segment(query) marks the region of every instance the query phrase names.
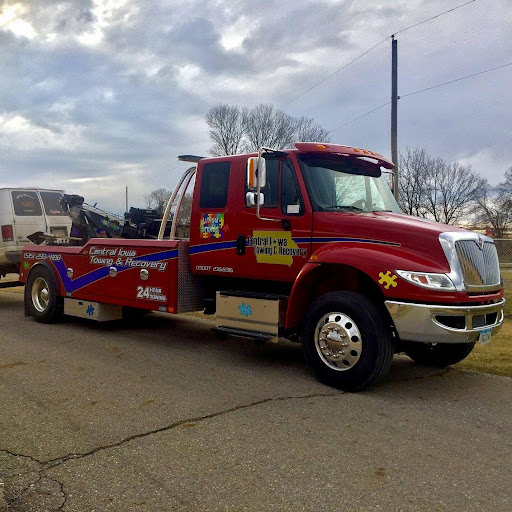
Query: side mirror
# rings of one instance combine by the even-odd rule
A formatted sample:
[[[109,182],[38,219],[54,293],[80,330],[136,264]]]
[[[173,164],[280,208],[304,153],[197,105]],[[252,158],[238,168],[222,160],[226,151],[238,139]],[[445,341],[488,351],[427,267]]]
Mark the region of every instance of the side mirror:
[[[253,157],[249,157],[247,163],[247,187],[251,190],[257,190],[259,185],[260,189],[264,187],[266,183],[266,163],[263,158]],[[259,165],[257,164],[259,159]]]
[[[259,194],[259,200],[258,202],[257,200],[257,193],[255,192],[248,192],[246,195],[246,202],[247,206],[251,207],[255,207],[258,203],[259,201],[259,205],[262,206],[264,203],[264,194],[262,193]]]

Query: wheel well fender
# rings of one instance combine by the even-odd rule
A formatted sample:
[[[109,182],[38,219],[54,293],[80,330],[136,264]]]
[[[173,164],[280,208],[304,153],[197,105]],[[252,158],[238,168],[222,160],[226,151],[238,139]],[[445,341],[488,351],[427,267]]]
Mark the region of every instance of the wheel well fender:
[[[354,266],[343,264],[324,263],[320,264],[307,263],[297,277],[291,292],[288,303],[285,325],[286,329],[293,329],[300,326],[311,303],[321,296],[329,292],[342,290],[358,292],[368,297],[380,308],[384,309],[383,305],[385,298],[380,288],[368,274]]]
[[[52,265],[47,261],[39,261],[34,264],[30,269],[27,275],[26,282],[27,284],[29,279],[32,272],[36,269],[42,267],[49,271],[54,278],[60,293],[62,294],[63,288],[63,284],[58,273]]]

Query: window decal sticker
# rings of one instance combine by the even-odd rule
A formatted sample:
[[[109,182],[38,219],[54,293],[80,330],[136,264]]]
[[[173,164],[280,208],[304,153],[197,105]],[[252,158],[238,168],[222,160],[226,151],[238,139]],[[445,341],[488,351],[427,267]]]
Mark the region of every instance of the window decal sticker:
[[[223,238],[224,232],[228,228],[225,224],[225,220],[224,213],[208,213],[204,214],[200,221],[200,232],[201,238],[210,238],[218,239]]]

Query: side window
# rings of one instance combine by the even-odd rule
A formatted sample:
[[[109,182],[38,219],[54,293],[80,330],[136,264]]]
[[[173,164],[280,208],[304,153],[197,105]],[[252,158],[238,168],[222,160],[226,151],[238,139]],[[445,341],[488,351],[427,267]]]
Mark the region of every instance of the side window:
[[[288,215],[301,215],[304,211],[300,192],[296,178],[293,169],[291,161],[288,159],[283,161],[282,169],[281,192],[281,209],[283,214]]]
[[[200,209],[226,208],[227,202],[230,168],[230,162],[216,162],[204,165],[202,172],[200,194]]]
[[[36,192],[32,191],[13,191],[11,192],[15,215],[20,216],[42,216],[42,211],[40,202]]]
[[[53,216],[68,216],[67,212],[63,209],[60,203],[61,197],[62,199],[62,194],[58,192],[47,192],[41,191],[40,193],[43,203],[46,215]]]
[[[276,208],[279,204],[279,160],[275,158],[265,158],[266,174],[266,182],[265,187],[262,187],[260,192],[264,194],[264,203],[261,208]],[[249,191],[246,183],[246,193]]]

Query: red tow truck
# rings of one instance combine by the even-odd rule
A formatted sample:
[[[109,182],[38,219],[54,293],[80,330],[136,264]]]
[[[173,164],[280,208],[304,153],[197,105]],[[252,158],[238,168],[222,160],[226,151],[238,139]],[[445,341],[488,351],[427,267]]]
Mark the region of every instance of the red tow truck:
[[[453,364],[468,356],[476,342],[487,343],[503,324],[503,289],[495,244],[488,236],[401,214],[383,173],[392,171],[394,163],[371,151],[327,143],[296,143],[293,149],[281,151],[263,148],[256,154],[205,158],[189,156],[179,157],[194,164],[180,180],[167,206],[157,240],[90,239],[83,247],[25,246],[22,255],[20,278],[25,284],[25,310],[38,322],[50,322],[63,314],[104,321],[120,319],[125,308],[181,313],[202,310],[207,314],[216,313],[216,331],[261,340],[277,340],[280,336],[301,343],[307,361],[322,382],[344,390],[358,390],[377,382],[389,369],[394,353],[403,351],[417,362],[440,366]],[[194,186],[189,239],[176,239],[176,219],[187,187]],[[172,216],[170,236],[164,238],[164,227]]]

